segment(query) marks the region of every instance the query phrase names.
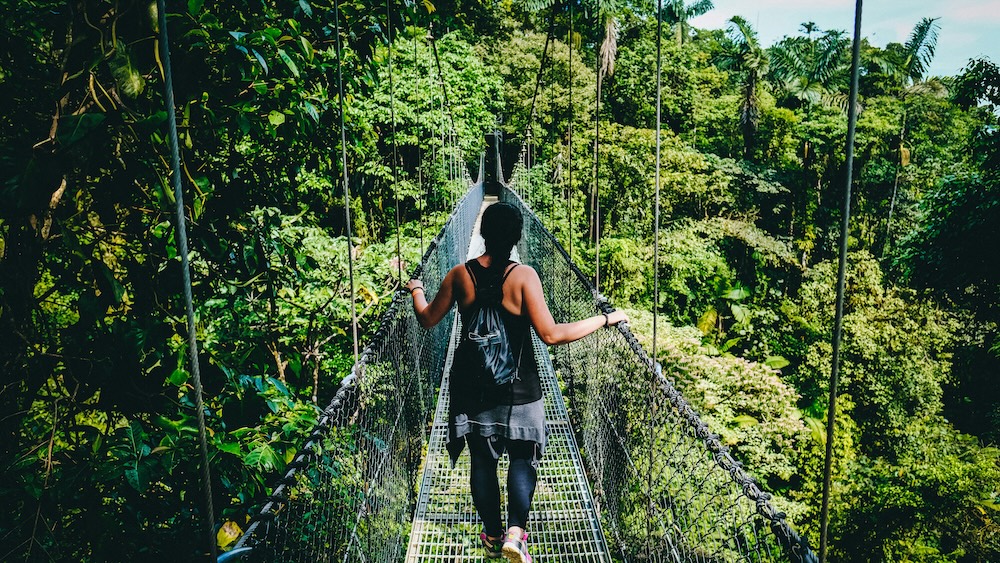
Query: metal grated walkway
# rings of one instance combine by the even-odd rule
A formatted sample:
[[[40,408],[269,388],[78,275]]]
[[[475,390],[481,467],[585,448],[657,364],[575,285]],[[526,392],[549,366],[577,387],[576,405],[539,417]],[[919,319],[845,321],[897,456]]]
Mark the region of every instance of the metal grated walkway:
[[[535,561],[611,562],[600,521],[600,517],[583,468],[583,463],[570,425],[568,412],[546,347],[532,331],[533,348],[538,362],[545,403],[546,422],[549,433],[546,453],[539,467],[538,482],[529,518],[530,552]],[[438,561],[484,561],[478,538],[482,528],[469,492],[469,455],[464,452],[453,470],[446,450],[449,373],[458,334],[454,325],[432,429],[406,557],[407,562]],[[483,244],[477,219],[468,258],[482,254]],[[499,467],[503,514],[506,510],[505,478],[507,461],[504,455]],[[482,204],[484,208],[496,199],[491,198]]]

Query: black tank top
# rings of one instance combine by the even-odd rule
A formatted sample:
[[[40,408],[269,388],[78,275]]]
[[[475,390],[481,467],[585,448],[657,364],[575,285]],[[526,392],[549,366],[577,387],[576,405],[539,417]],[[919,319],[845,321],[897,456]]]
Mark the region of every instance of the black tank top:
[[[456,392],[460,393],[473,404],[468,405],[470,414],[504,404],[513,405],[527,404],[543,398],[537,364],[532,343],[530,319],[526,316],[515,315],[500,306],[500,314],[508,334],[512,354],[519,359],[517,377],[510,384],[499,386],[484,385],[461,376],[471,360],[467,353],[473,344],[463,338],[457,349],[452,380]],[[502,286],[510,272],[516,267],[507,269],[513,262],[508,260],[501,268],[495,264],[488,268],[482,266],[477,259],[466,261],[466,268],[472,276],[478,299],[480,292],[502,291]],[[476,308],[471,306],[467,310],[459,310],[464,325],[470,320],[466,317]]]

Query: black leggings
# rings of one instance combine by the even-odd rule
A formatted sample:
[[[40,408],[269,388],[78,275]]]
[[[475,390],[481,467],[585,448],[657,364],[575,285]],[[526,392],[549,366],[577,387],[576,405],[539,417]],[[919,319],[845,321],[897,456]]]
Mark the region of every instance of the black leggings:
[[[470,487],[474,503],[488,535],[495,537],[503,536],[505,530],[501,521],[500,494],[497,472],[498,460],[494,455],[494,450],[501,455],[506,448],[510,461],[507,479],[508,509],[508,527],[526,528],[528,515],[536,484],[537,476],[535,453],[536,444],[530,441],[516,440],[508,440],[502,437],[485,438],[470,433],[467,438],[471,459]]]

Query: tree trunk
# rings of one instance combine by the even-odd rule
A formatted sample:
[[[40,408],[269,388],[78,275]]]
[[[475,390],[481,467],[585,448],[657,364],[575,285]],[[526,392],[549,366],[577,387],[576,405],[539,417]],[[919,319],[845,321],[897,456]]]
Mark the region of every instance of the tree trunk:
[[[904,106],[899,137],[899,145],[897,153],[897,164],[886,225],[886,232],[882,255],[884,259],[891,244],[891,231],[892,219],[897,196],[899,181],[903,165],[902,158],[902,153],[905,140],[906,110]]]

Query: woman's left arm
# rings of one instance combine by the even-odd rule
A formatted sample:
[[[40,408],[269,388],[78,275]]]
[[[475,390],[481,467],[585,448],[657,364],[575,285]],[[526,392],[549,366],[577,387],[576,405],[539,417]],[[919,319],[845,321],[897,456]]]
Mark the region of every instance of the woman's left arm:
[[[411,279],[405,286],[413,297],[413,305],[416,317],[421,326],[425,328],[431,328],[441,321],[455,302],[454,282],[461,264],[452,269],[445,277],[438,291],[432,301],[428,303],[425,293],[423,283],[417,279]]]

